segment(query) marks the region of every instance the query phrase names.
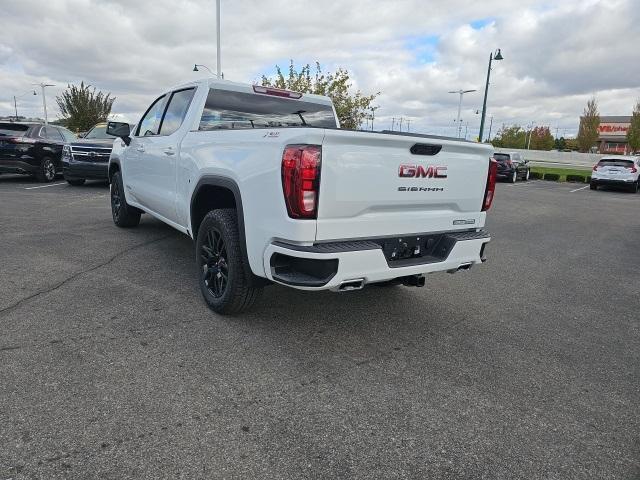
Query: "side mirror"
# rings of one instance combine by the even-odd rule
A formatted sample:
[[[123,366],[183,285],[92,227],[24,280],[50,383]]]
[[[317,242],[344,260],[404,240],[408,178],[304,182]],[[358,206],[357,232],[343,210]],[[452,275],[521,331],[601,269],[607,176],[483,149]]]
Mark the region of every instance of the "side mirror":
[[[107,127],[106,133],[113,136],[121,138],[125,143],[128,147],[131,141],[130,134],[131,133],[129,124],[124,122],[108,122]]]

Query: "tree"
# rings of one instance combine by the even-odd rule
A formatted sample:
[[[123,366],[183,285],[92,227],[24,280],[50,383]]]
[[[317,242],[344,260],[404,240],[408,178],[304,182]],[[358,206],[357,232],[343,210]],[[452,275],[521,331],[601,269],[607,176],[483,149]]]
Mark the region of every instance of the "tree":
[[[527,132],[519,125],[513,125],[511,126],[503,125],[491,142],[494,147],[503,148],[526,148],[526,136]]]
[[[556,138],[554,142],[554,148],[559,151],[563,151],[568,148],[567,147],[567,143],[564,137],[559,137],[561,138]]]
[[[598,129],[600,122],[600,118],[596,98],[592,97],[587,103],[580,120],[580,124],[577,139],[580,152],[589,152],[596,142],[598,138]]]
[[[627,134],[627,138],[630,148],[632,152],[640,151],[640,99],[638,99],[632,113],[631,121],[629,129]]]
[[[97,123],[106,121],[116,97],[110,97],[110,93],[105,94],[100,91],[96,92],[96,88],[91,89],[91,85],[85,85],[82,81],[80,86],[72,85],[68,85],[66,90],[59,96],[56,97],[56,101],[59,107],[65,126],[70,129],[76,131],[85,131],[89,129]]]
[[[275,77],[262,76],[262,85],[291,90],[303,93],[309,93],[329,96],[333,102],[342,128],[349,129],[356,129],[360,127],[365,119],[369,117],[374,107],[370,105],[379,94],[365,95],[359,90],[353,91],[349,72],[341,68],[332,73],[323,74],[320,64],[316,61],[314,74],[311,73],[311,67],[308,63],[298,71],[291,59],[288,76],[283,75],[281,68],[277,65]]]
[[[551,150],[554,146],[554,139],[552,135],[548,126],[537,126],[530,132],[531,138],[529,148],[533,150]]]

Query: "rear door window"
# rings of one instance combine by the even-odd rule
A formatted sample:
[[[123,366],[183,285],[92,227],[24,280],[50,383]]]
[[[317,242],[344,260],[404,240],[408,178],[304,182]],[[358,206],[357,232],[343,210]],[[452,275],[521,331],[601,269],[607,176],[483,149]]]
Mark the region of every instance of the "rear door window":
[[[63,138],[59,131],[54,127],[46,126],[41,129],[40,136],[41,136],[49,140],[56,141],[56,142],[63,141]]]
[[[170,135],[179,129],[183,122],[194,94],[196,88],[191,88],[189,89],[181,90],[177,91],[172,94],[161,124],[160,135]]]
[[[58,130],[62,136],[65,142],[71,142],[76,140],[77,139],[76,135],[67,129],[62,127],[57,127]]]

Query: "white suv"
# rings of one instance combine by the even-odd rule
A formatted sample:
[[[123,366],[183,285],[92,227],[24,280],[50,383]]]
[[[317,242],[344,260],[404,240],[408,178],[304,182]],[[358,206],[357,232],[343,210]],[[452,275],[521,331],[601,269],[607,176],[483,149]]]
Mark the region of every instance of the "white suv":
[[[637,192],[639,188],[640,166],[640,157],[632,156],[613,156],[602,158],[593,168],[590,186],[591,190],[596,190],[598,186],[606,185],[619,186],[625,187],[633,192]]]

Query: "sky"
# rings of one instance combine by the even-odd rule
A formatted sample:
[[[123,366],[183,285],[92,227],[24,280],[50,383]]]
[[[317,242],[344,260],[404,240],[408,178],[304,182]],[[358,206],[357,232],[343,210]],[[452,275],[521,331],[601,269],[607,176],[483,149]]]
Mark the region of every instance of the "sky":
[[[576,133],[581,112],[591,95],[597,98],[601,115],[629,115],[640,93],[640,0],[485,1],[355,0],[346,1],[268,0],[222,0],[222,69],[227,80],[251,83],[258,82],[263,74],[273,74],[275,64],[287,68],[291,58],[299,65],[319,61],[326,72],[342,67],[350,72],[354,87],[366,94],[379,92],[374,129],[391,129],[393,119],[403,118],[403,129],[423,133],[454,135],[459,95],[447,92],[460,89],[477,89],[465,95],[462,108],[463,132],[473,139],[478,133],[489,55],[500,47],[504,60],[493,63],[487,106],[487,130],[493,116],[492,136],[503,124],[548,125],[553,134],[572,136]],[[18,114],[42,117],[42,100],[37,82],[56,84],[46,89],[49,118],[60,117],[55,99],[69,83],[87,83],[116,97],[112,112],[120,119],[135,122],[158,94],[174,85],[209,74],[205,71],[193,72],[193,63],[204,64],[216,70],[215,0],[24,0],[1,2],[0,15],[3,32],[0,38],[0,116],[14,114],[13,95],[17,95]]]

